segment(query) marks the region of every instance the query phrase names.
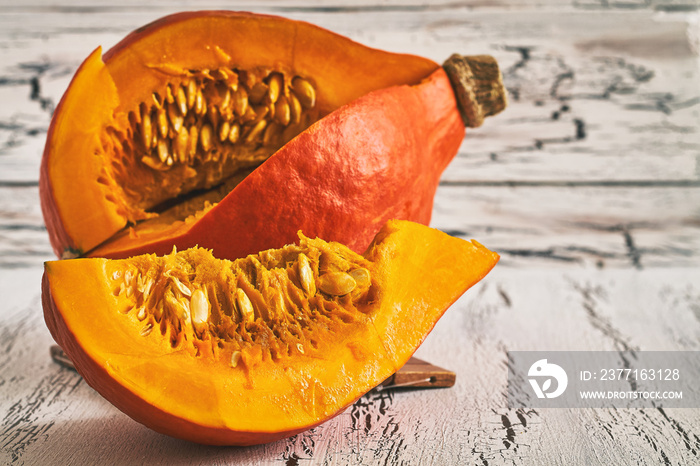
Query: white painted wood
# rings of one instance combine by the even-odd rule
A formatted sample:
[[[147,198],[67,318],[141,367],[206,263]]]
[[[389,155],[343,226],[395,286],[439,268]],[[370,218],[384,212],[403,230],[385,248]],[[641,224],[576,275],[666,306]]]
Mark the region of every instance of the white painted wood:
[[[5,1],[0,8],[0,363],[0,463],[39,464],[695,464],[700,461],[700,409],[603,410],[593,409],[508,410],[504,399],[508,350],[700,350],[700,84],[698,10],[696,1],[601,1],[508,0],[496,3],[473,0],[425,3],[417,0],[368,2],[302,0],[253,2],[123,1],[117,5],[84,0],[58,5],[45,0]],[[457,384],[451,389],[368,394],[341,415],[311,431],[272,444],[249,448],[210,448],[171,439],[147,430],[112,407],[73,373],[50,362],[48,348],[53,342],[42,320],[39,287],[43,261],[53,259],[38,202],[38,168],[51,112],[83,58],[98,45],[109,47],[130,31],[165,14],[195,8],[251,9],[310,21],[372,46],[444,60],[451,52],[492,54],[500,61],[511,96],[508,110],[469,133],[437,192],[432,225],[458,236],[473,237],[502,254],[500,265],[446,313],[416,355],[457,372]]]

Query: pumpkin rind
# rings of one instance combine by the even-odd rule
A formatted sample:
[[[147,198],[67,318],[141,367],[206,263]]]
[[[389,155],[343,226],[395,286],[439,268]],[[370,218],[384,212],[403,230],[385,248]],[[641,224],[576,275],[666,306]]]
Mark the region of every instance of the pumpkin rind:
[[[334,416],[404,364],[450,305],[467,289],[488,273],[498,260],[498,256],[477,243],[460,240],[418,224],[402,221],[391,221],[384,226],[361,261],[367,267],[372,278],[371,297],[356,318],[330,327],[330,333],[318,334],[317,349],[291,353],[280,359],[267,359],[235,368],[204,350],[198,356],[191,345],[174,347],[156,332],[145,337],[139,335],[139,321],[125,307],[125,296],[115,294],[110,286],[110,269],[124,262],[101,259],[79,259],[47,263],[42,285],[45,319],[54,338],[65,350],[87,382],[122,411],[151,428],[172,436],[202,443],[247,445],[272,441],[312,427]]]
[[[104,126],[112,117],[111,107],[116,106],[117,101],[116,89],[108,72],[100,58],[101,49],[97,48],[85,61],[76,73],[68,89],[55,111],[49,131],[41,165],[39,185],[42,211],[52,246],[58,257],[76,256],[98,245],[88,237],[107,238],[124,225],[123,217],[117,213],[114,205],[105,199],[104,186],[96,183],[102,165],[97,150],[101,146],[99,138]],[[80,156],[79,164],[74,162],[76,154]]]

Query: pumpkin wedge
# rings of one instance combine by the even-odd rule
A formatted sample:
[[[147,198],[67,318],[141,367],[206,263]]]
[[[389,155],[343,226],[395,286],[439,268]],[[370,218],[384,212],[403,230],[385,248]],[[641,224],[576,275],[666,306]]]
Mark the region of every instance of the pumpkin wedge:
[[[475,242],[463,241],[422,225],[405,221],[387,221],[363,256],[340,244],[301,236],[298,243],[232,261],[215,259],[207,249],[195,248],[163,256],[147,255],[119,260],[97,258],[46,262],[42,298],[47,326],[88,383],[123,412],[152,429],[179,438],[207,444],[246,445],[268,442],[311,428],[332,417],[400,368],[410,357],[449,306],[493,267],[499,256]]]
[[[436,62],[423,58],[374,50],[307,23],[277,17],[222,11],[176,13],[137,30],[103,55],[98,47],[82,64],[56,110],[48,135],[39,177],[42,209],[54,252],[64,258],[87,255],[118,258],[143,253],[167,254],[174,245],[181,249],[197,245],[212,249],[216,257],[235,258],[295,241],[297,230],[343,243],[361,253],[384,222],[395,217],[428,224],[438,178],[460,146],[465,130],[449,76]],[[459,89],[460,107],[474,124],[501,110],[506,102],[496,64],[478,57],[446,68]]]

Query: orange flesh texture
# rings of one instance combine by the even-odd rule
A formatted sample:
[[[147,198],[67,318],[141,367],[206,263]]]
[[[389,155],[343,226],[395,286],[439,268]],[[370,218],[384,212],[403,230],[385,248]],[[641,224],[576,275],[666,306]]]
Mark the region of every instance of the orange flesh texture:
[[[133,234],[122,233],[88,254],[92,256],[117,258],[152,252],[166,255],[174,245],[181,249],[198,246],[212,248],[216,257],[236,258],[295,241],[297,230],[345,244],[356,252],[364,251],[382,224],[391,218],[406,219],[428,225],[432,212],[432,201],[442,172],[456,153],[464,137],[464,126],[459,115],[448,78],[440,68],[419,84],[385,88],[364,95],[321,119],[288,143],[235,187],[224,199],[194,222],[176,222],[170,226],[147,221],[135,228]],[[274,202],[254,202],[262,199],[274,199]]]
[[[51,129],[44,159],[42,199],[54,250],[60,257],[67,250],[80,254],[87,252],[126,226],[129,216],[105,198],[109,195],[117,198],[120,194],[106,192],[107,187],[96,182],[104,164],[110,164],[109,156],[103,156],[105,131],[108,126],[123,130],[128,127],[127,112],[137,112],[141,102],[151,102],[153,91],[161,92],[168,82],[177,84],[181,79],[177,74],[191,70],[215,70],[220,67],[277,70],[290,77],[303,76],[312,82],[317,92],[316,110],[320,117],[371,91],[395,85],[417,83],[439,67],[428,59],[373,50],[310,24],[269,16],[220,11],[184,13],[169,16],[132,33],[100,59],[98,48],[84,63],[64,97]]]
[[[117,213],[115,204],[105,200],[105,186],[95,182],[102,168],[103,158],[100,136],[106,123],[112,119],[112,110],[118,103],[115,85],[100,58],[101,49],[97,48],[85,61],[78,70],[55,112],[55,117],[50,128],[40,170],[40,193],[44,218],[55,253],[60,257],[67,251],[84,251],[94,246],[98,238],[106,238],[124,226],[124,218]]]
[[[191,346],[172,347],[170,341],[155,329],[145,337],[140,334],[144,324],[136,319],[125,296],[115,294],[110,279],[114,269],[125,262],[95,259],[48,262],[45,271],[42,296],[46,322],[54,338],[66,351],[88,383],[125,413],[153,429],[172,436],[207,444],[243,445],[269,442],[313,427],[335,415],[401,367],[410,357],[447,308],[466,290],[488,273],[499,257],[477,243],[460,240],[424,226],[404,221],[391,221],[384,226],[363,259],[358,259],[371,273],[370,297],[356,318],[331,325],[316,338],[315,349],[305,343],[306,352],[291,351],[288,356],[230,366],[227,353],[206,350],[210,342],[198,343],[199,356]]]

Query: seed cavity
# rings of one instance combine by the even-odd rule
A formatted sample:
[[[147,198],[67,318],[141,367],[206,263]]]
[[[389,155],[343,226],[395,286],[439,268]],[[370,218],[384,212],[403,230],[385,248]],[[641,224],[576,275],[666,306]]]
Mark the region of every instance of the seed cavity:
[[[133,223],[154,216],[150,211],[172,198],[199,190],[207,190],[222,182],[259,165],[274,152],[321,116],[316,104],[316,90],[310,78],[284,73],[274,69],[257,69],[220,68],[211,70],[191,70],[169,73],[171,81],[161,88],[152,90],[145,101],[137,104],[127,115],[128,128],[109,127],[108,136],[103,142],[104,151],[113,155],[99,178],[123,187],[111,202]]]
[[[198,357],[208,355],[218,360],[224,355],[230,355],[230,367],[237,367],[242,359],[250,367],[262,360],[279,361],[289,357],[313,354],[319,347],[310,337],[328,332],[330,338],[343,333],[346,325],[354,323],[371,308],[362,304],[372,301],[370,263],[351,251],[327,247],[311,247],[316,244],[327,245],[323,241],[304,238],[303,246],[291,245],[233,261],[215,259],[208,250],[196,248],[174,253],[163,257],[142,256],[126,260],[126,268],[120,261],[118,269],[107,274],[117,280],[112,285],[116,299],[127,304],[119,310],[131,319],[140,335],[147,336],[156,328],[160,337],[174,349],[183,349]]]

